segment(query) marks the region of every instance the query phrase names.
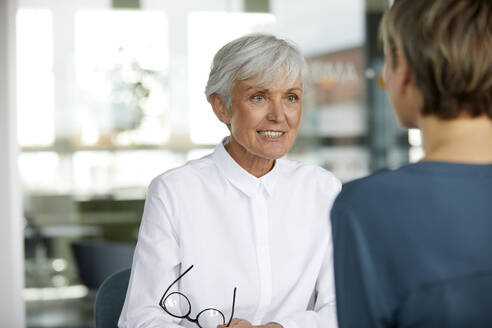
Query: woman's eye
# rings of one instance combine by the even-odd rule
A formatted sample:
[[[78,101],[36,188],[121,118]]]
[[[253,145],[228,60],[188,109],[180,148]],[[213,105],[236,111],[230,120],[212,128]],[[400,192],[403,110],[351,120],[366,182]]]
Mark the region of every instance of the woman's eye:
[[[255,102],[260,102],[264,100],[264,96],[260,94],[256,94],[252,96],[252,100],[257,101]]]
[[[287,98],[288,101],[293,103],[297,101],[299,98],[298,96],[293,94],[294,95],[289,95]]]

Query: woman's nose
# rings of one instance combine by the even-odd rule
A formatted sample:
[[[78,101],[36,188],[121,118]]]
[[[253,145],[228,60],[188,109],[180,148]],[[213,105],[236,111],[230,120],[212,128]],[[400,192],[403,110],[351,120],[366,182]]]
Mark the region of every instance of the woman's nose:
[[[285,113],[282,102],[281,100],[273,100],[272,102],[271,100],[269,107],[267,117],[268,120],[273,121],[280,122],[285,120]]]

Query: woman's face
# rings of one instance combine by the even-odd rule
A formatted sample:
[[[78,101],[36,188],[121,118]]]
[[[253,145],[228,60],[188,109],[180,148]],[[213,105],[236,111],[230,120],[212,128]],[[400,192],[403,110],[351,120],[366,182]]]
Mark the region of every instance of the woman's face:
[[[272,160],[282,157],[292,146],[295,140],[302,111],[302,87],[301,80],[297,79],[293,84],[289,84],[284,80],[279,81],[268,87],[263,87],[256,84],[256,78],[236,82],[232,91],[232,98],[229,123],[231,132],[231,144],[235,143],[249,154],[262,159]]]

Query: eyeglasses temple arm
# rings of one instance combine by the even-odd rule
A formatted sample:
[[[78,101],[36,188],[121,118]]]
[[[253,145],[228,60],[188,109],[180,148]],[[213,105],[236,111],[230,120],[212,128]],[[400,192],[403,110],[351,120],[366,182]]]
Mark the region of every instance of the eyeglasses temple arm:
[[[173,281],[171,285],[167,288],[160,301],[159,304],[162,308],[163,305],[162,302],[163,302],[167,294],[173,285],[178,281],[187,273],[192,269],[194,265],[191,265],[187,270],[180,275],[177,279]]]
[[[226,326],[226,327],[230,327],[229,326],[233,318],[234,314],[235,305],[236,291],[237,288],[235,286],[233,293],[233,299],[231,315],[229,320]]]

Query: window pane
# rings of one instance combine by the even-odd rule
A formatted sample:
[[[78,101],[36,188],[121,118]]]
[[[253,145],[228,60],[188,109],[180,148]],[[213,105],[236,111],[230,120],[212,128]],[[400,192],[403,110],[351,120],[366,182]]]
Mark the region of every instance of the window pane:
[[[66,179],[67,177],[59,175],[60,167],[60,156],[54,152],[34,152],[30,153],[22,153],[19,157],[19,168],[24,190],[35,193],[40,191],[56,192],[63,191],[58,189],[58,187],[62,181]]]
[[[162,150],[137,150],[135,151],[118,151],[114,152],[100,151],[78,151],[74,153],[73,158],[74,192],[80,195],[110,194],[117,198],[144,198],[146,187],[155,176],[167,170],[182,164],[184,160],[184,155]]]
[[[167,76],[169,59],[167,17],[161,12],[117,10],[82,10],[76,13],[75,22],[75,64],[78,99],[76,114],[79,118],[79,127],[81,131],[81,143],[87,145],[108,142],[120,145],[139,144],[157,144],[167,141],[169,123],[166,116],[169,107],[168,82]]]
[[[18,135],[20,146],[45,146],[53,143],[55,134],[54,125],[54,89],[53,60],[53,46],[52,15],[50,10],[44,9],[19,9],[17,16],[17,94],[18,118]]]

